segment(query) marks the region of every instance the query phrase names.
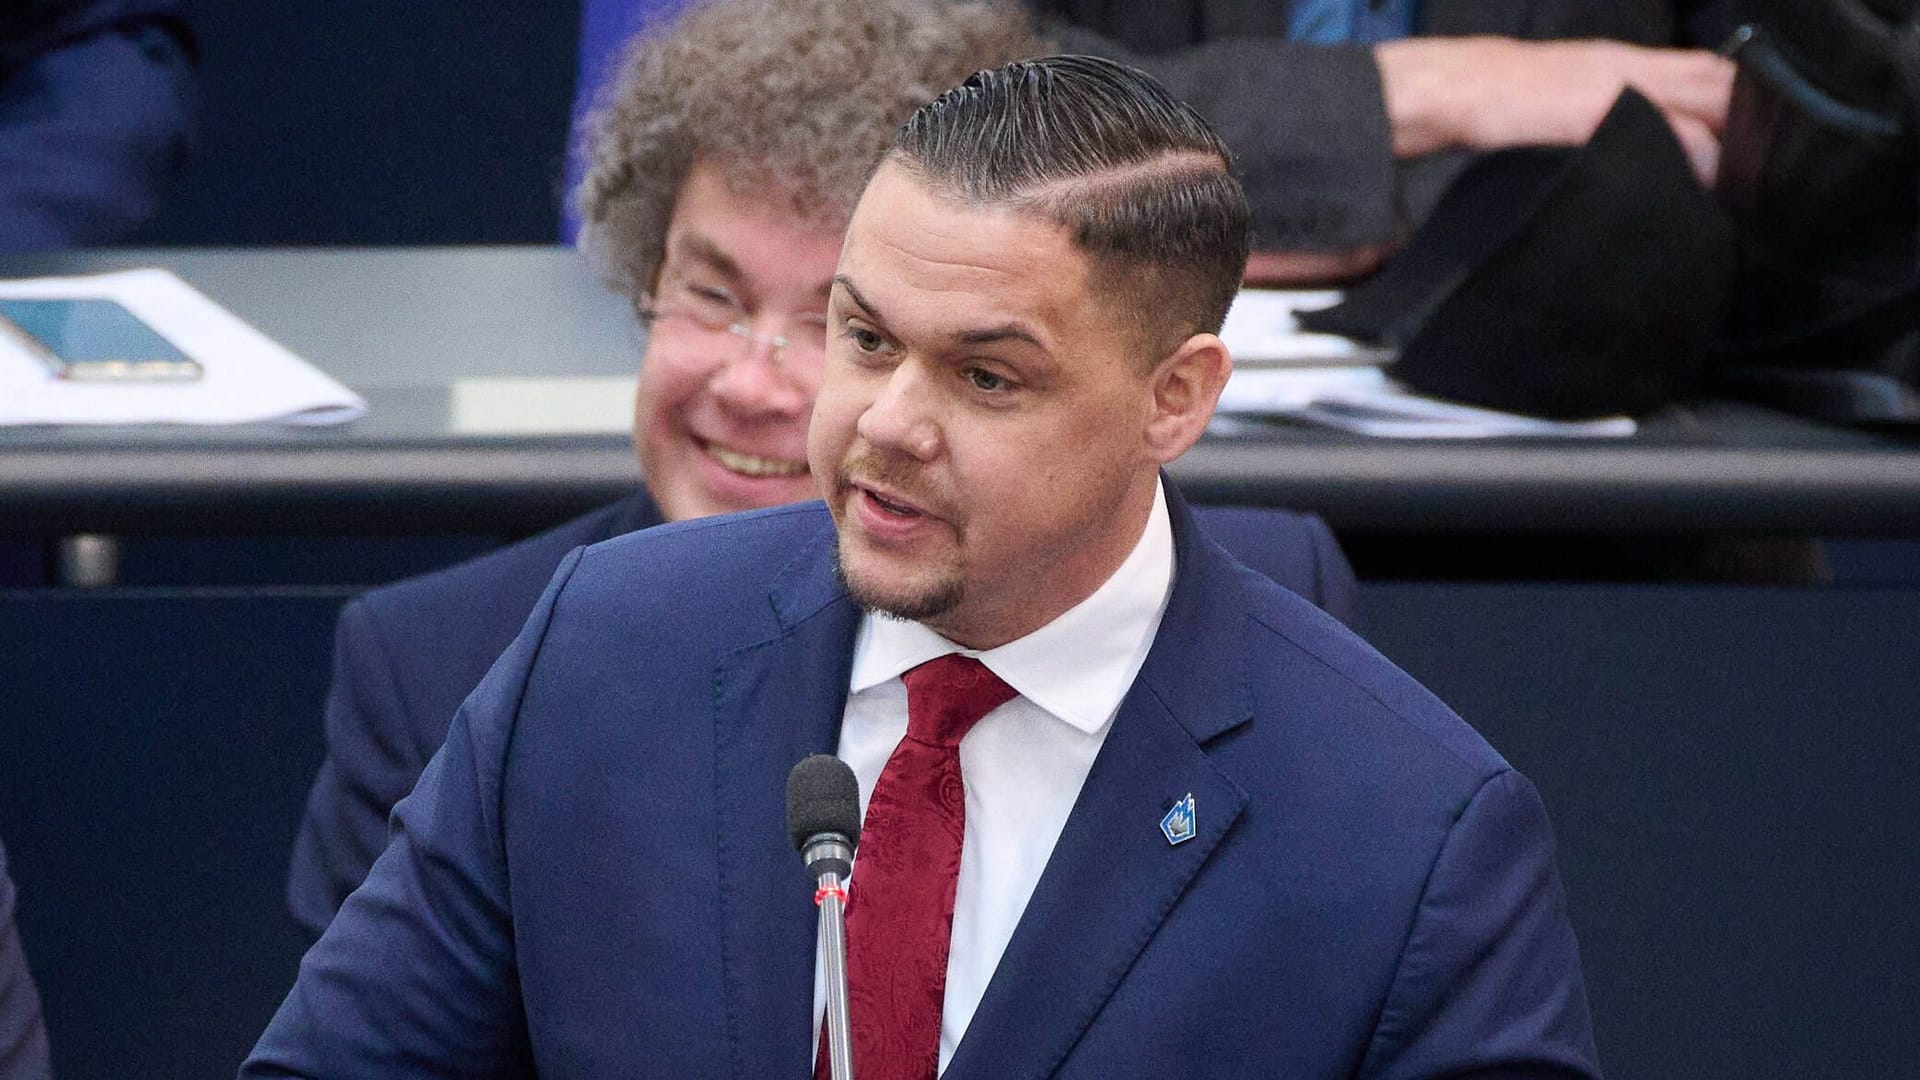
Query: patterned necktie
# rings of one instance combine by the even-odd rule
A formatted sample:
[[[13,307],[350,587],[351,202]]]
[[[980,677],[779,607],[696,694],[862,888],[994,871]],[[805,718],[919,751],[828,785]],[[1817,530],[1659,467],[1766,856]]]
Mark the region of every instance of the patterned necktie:
[[[908,728],[877,780],[866,812],[846,917],[851,1041],[858,1080],[932,1080],[937,1070],[947,962],[965,820],[965,799],[958,752],[959,742],[979,719],[1017,693],[976,659],[949,653],[903,674],[908,693]],[[815,1078],[829,1079],[823,1031]]]

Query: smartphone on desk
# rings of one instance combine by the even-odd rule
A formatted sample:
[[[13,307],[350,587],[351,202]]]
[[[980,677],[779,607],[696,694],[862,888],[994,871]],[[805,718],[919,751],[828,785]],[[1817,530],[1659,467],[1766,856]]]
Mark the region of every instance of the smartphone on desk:
[[[45,364],[55,378],[74,381],[114,382],[135,381],[188,381],[201,378],[201,365],[117,301],[105,299],[0,299],[0,331],[9,334]]]

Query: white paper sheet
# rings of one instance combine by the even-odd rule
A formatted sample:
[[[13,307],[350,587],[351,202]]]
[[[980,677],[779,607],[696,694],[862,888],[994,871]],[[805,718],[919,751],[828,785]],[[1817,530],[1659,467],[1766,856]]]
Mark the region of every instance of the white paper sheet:
[[[1334,428],[1378,437],[1436,439],[1466,439],[1507,437],[1554,438],[1624,437],[1636,432],[1635,420],[1623,416],[1576,422],[1556,421],[1466,406],[1411,394],[1396,386],[1379,368],[1345,366],[1321,368],[1236,369],[1222,394],[1217,412],[1230,420],[1219,429],[1230,431],[1232,417],[1269,417]]]
[[[71,382],[55,379],[23,345],[0,336],[0,425],[173,423],[210,425],[261,422],[307,425],[340,424],[365,415],[366,403],[355,394],[166,270],[142,269],[90,276],[0,281],[0,298],[107,299],[117,301],[202,365],[202,378],[186,382]]]
[[[1393,351],[1364,346],[1340,336],[1302,332],[1296,313],[1331,306],[1342,297],[1338,291],[1286,291],[1247,289],[1239,293],[1220,333],[1235,361],[1235,370],[1219,401],[1217,431],[1235,431],[1242,417],[1276,418],[1381,437],[1431,439],[1620,437],[1634,434],[1637,424],[1629,417],[1610,417],[1592,421],[1563,422],[1464,406],[1412,394],[1389,380],[1380,366],[1392,360]]]
[[[1337,393],[1319,397],[1295,414],[1295,418],[1311,423],[1378,437],[1426,439],[1472,439],[1501,437],[1564,438],[1628,437],[1638,429],[1631,417],[1617,416],[1584,421],[1558,421],[1473,407],[1427,398],[1391,388],[1373,393]]]
[[[1226,318],[1221,335],[1237,365],[1244,368],[1280,365],[1326,366],[1339,364],[1376,365],[1391,359],[1392,351],[1368,347],[1341,336],[1306,332],[1300,329],[1296,313],[1332,306],[1343,295],[1337,291],[1299,291],[1244,289],[1238,294]]]

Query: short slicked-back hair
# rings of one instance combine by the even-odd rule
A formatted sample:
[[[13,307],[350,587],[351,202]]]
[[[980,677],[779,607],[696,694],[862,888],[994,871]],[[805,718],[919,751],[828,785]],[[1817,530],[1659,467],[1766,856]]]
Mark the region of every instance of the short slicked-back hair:
[[[650,26],[629,44],[619,73],[588,122],[589,166],[576,197],[584,221],[581,242],[610,284],[629,292],[644,291],[657,267],[679,189],[696,158],[716,166],[734,193],[763,196],[803,225],[843,229],[868,175],[905,117],[940,91],[980,67],[1046,52],[1022,6],[1009,0],[696,0],[669,22]]]
[[[914,113],[896,135],[888,157],[935,191],[960,201],[1036,214],[1066,229],[1078,249],[1090,256],[1097,284],[1135,326],[1149,366],[1194,333],[1218,331],[1244,275],[1249,243],[1249,209],[1228,149],[1200,116],[1144,72],[1110,61],[1086,56],[1053,56],[980,71]]]

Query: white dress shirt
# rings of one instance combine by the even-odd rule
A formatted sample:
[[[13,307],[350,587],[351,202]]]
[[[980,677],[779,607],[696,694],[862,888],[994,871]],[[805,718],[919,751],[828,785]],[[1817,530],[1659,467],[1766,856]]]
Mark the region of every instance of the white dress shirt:
[[[881,772],[907,727],[907,692],[900,675],[923,662],[956,651],[976,658],[1017,691],[1017,696],[983,717],[958,747],[965,790],[965,829],[951,937],[939,1050],[939,1068],[944,1071],[965,1032],[1038,881],[1116,714],[1151,646],[1171,592],[1174,572],[1173,540],[1164,492],[1157,483],[1151,515],[1132,552],[1110,578],[1082,602],[1025,637],[983,652],[964,649],[921,624],[868,613],[862,620],[855,643],[848,699],[837,752],[858,777],[862,815]],[[816,965],[815,1044],[824,1004],[824,977]]]

